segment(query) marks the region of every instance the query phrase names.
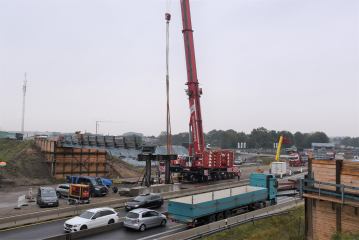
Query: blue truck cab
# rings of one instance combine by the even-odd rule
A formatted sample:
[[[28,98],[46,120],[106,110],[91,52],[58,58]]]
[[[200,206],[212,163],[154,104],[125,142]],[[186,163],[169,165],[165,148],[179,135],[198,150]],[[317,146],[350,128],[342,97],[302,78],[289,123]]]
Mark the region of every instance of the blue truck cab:
[[[179,222],[186,223],[191,226],[194,226],[198,223],[210,223],[224,219],[241,212],[245,208],[251,211],[267,206],[267,201],[271,205],[277,204],[277,192],[278,182],[273,174],[255,173],[250,174],[250,184],[247,186],[236,187],[210,192],[189,196],[171,200],[168,203],[168,218],[170,218],[172,222]]]
[[[267,188],[268,190],[268,200],[271,200],[271,205],[273,205],[277,204],[277,194],[278,182],[273,174],[253,173],[250,176],[250,181],[249,185],[252,186]]]

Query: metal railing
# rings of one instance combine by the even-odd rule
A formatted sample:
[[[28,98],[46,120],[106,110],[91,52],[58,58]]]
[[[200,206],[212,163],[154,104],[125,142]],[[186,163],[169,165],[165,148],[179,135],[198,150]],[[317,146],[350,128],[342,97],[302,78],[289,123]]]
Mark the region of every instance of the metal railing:
[[[351,199],[359,201],[359,197],[356,197],[351,195],[345,194],[345,188],[349,189],[358,190],[359,190],[359,188],[357,187],[349,186],[342,184],[336,184],[324,182],[316,181],[312,178],[308,178],[310,179],[298,179],[299,181],[299,187],[298,185],[300,197],[303,197],[303,191],[314,192],[318,193],[319,195],[319,201],[320,199],[321,193],[326,194],[337,197],[341,197],[342,203],[343,204],[345,204],[345,198]],[[324,190],[321,189],[321,185],[336,187],[341,189],[341,193],[336,193]],[[313,186],[303,186],[303,182],[304,184],[305,182],[310,184]],[[318,184],[320,188],[314,188],[314,184]]]

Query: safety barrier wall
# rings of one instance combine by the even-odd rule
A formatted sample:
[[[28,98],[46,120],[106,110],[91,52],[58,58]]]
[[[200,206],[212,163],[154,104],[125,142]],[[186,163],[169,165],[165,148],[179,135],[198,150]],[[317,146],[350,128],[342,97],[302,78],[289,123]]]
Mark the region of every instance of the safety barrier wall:
[[[14,227],[48,220],[61,218],[71,216],[75,216],[81,213],[85,210],[98,207],[109,207],[113,208],[124,207],[125,203],[133,198],[123,198],[121,199],[115,200],[90,204],[73,206],[51,210],[20,215],[3,218],[0,218],[0,229]],[[213,185],[197,188],[187,189],[165,193],[161,193],[164,199],[168,199],[176,197],[186,196],[201,193],[206,192],[238,186],[248,184],[248,181],[237,182],[220,184]]]

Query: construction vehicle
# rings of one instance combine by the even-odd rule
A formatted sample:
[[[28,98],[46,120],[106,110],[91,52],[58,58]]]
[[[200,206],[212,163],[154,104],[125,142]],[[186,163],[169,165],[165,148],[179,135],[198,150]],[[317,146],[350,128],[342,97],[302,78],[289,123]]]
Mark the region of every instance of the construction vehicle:
[[[205,150],[204,138],[202,124],[201,109],[200,98],[202,94],[202,88],[199,88],[199,83],[197,77],[197,73],[194,48],[193,33],[191,20],[189,0],[181,0],[181,5],[183,29],[182,31],[184,39],[185,52],[187,72],[187,86],[186,93],[189,99],[190,116],[189,127],[189,156],[183,158],[171,166],[170,171],[173,172],[178,173],[177,178],[178,181],[203,182],[203,181],[233,178],[239,174],[240,174],[240,169],[234,165],[234,152],[227,150]]]
[[[244,208],[252,211],[268,205],[273,205],[277,204],[277,200],[278,182],[273,174],[253,173],[250,176],[250,181],[249,186],[243,186],[189,196],[168,201],[168,217],[173,222],[185,224],[191,226],[195,226],[204,223],[210,223],[228,218],[235,214],[242,213]]]
[[[289,138],[284,138],[284,137],[283,133],[280,138],[277,150],[275,161],[278,162],[279,162],[279,158],[281,146],[283,144],[291,144],[291,139]]]
[[[305,165],[308,160],[308,156],[304,153],[293,153],[289,155],[289,166],[297,167],[298,166],[305,166]]]
[[[279,157],[282,143],[283,144],[291,144],[291,139],[289,138],[284,138],[284,135],[282,134],[279,141],[277,150],[275,160],[276,162],[280,162],[279,159]],[[272,172],[272,163],[270,166],[270,172]],[[284,169],[285,166],[279,165],[277,166],[279,166]]]
[[[90,193],[90,187],[89,185],[77,184],[70,184],[69,189],[68,205],[78,204],[82,204],[84,203],[88,204],[91,202]]]

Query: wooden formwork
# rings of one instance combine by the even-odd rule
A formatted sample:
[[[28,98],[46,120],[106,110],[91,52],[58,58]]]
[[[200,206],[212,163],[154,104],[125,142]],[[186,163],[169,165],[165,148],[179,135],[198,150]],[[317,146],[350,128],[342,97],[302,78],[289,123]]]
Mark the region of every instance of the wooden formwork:
[[[46,139],[35,139],[36,144],[41,148],[45,155],[47,162],[52,165],[52,175],[57,178],[64,178],[68,175],[81,175],[98,176],[102,177],[109,173],[112,167],[109,163],[106,158],[106,151],[104,150],[87,149],[66,147],[59,147],[55,141],[50,141]]]
[[[330,239],[331,235],[339,231],[346,233],[359,233],[359,209],[359,201],[354,199],[345,199],[345,204],[342,204],[342,198],[328,194],[320,194],[313,192],[307,192],[302,195],[305,197],[306,209],[306,235],[315,239]],[[359,187],[359,163],[345,162],[341,160],[334,161],[332,160],[319,160],[309,159],[308,174],[306,178],[310,178],[313,171],[314,180],[323,183],[341,184],[353,187]],[[319,183],[313,185],[314,188],[335,193],[341,193],[341,188],[334,186],[327,186]],[[355,197],[359,197],[359,190],[353,189],[345,189],[345,194],[350,195]]]

